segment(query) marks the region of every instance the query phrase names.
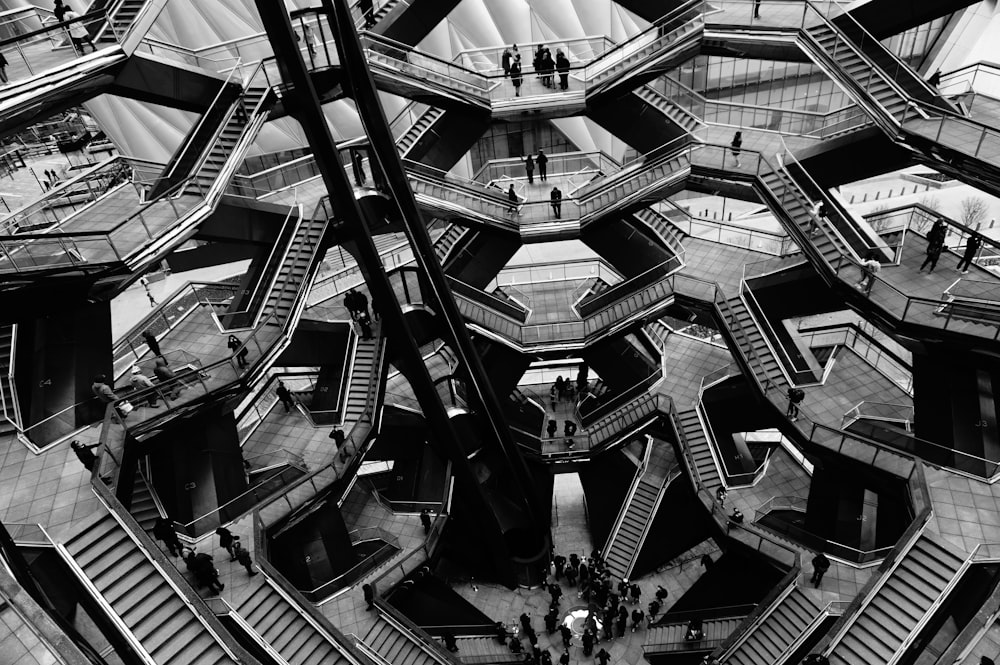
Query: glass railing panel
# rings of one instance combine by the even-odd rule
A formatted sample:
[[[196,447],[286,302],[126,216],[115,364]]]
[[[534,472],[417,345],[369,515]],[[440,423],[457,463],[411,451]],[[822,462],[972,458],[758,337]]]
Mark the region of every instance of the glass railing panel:
[[[606,37],[599,36],[557,41],[519,43],[517,52],[521,57],[522,66],[525,74],[533,70],[534,55],[539,45],[543,45],[549,49],[554,60],[558,51],[562,51],[568,58],[572,66],[584,65],[600,56],[614,47],[614,43]],[[502,61],[504,52],[510,47],[487,47],[483,48],[463,50],[455,56],[454,61],[464,67],[488,76],[503,75]],[[514,57],[514,52],[510,51],[512,62]]]

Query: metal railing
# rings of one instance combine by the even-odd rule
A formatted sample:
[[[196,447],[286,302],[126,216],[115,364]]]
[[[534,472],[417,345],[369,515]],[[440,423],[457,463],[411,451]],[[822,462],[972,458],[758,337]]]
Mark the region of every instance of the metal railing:
[[[914,408],[912,404],[894,404],[865,400],[851,407],[842,418],[841,429],[845,429],[852,423],[860,419],[897,423],[901,425],[908,432],[912,431],[914,419]]]
[[[862,326],[852,323],[799,329],[799,333],[808,348],[834,346],[843,346],[851,350],[863,360],[909,395],[913,396],[913,375],[910,363],[889,350]]]
[[[778,256],[786,256],[799,252],[798,246],[792,238],[785,234],[743,227],[716,220],[711,220],[694,215],[668,199],[657,203],[653,207],[677,227],[680,232],[692,237],[722,244],[748,249]]]
[[[401,549],[398,539],[393,535],[380,527],[368,527],[360,529],[355,529],[348,534],[352,545],[369,540],[382,540],[381,546],[349,569],[338,574],[331,579],[310,590],[300,590],[303,596],[315,603],[320,603],[339,591],[353,586],[373,570],[387,561]]]

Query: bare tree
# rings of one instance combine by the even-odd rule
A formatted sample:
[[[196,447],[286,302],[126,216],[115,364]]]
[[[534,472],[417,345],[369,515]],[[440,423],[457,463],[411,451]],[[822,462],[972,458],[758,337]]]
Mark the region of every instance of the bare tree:
[[[925,195],[917,202],[922,206],[935,212],[940,212],[941,208],[940,201],[937,196],[929,195]],[[920,217],[912,226],[917,232],[922,233],[927,230],[931,223],[929,218]]]
[[[876,234],[881,234],[888,226],[890,219],[886,213],[890,207],[886,204],[882,204],[877,206],[865,217]]]
[[[989,207],[985,199],[978,197],[967,197],[961,201],[961,220],[964,226],[972,230],[976,230],[980,227],[982,222],[987,216],[989,212]]]

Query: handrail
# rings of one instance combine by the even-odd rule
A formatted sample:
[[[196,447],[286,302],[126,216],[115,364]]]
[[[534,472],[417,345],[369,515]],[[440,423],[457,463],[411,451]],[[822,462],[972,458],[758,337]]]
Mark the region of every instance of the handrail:
[[[644,289],[668,277],[674,272],[683,267],[683,260],[680,255],[675,255],[638,275],[614,285],[602,292],[585,298],[578,303],[578,311],[583,318],[598,314]]]
[[[587,68],[605,64],[600,61],[611,57],[616,51],[623,51],[629,46],[650,35],[655,33],[659,39],[662,35],[662,30],[667,24],[680,19],[685,15],[691,13],[697,6],[704,8],[686,21],[703,19],[704,9],[708,3],[701,0],[689,0],[683,4],[657,19],[648,27],[616,45],[587,64]],[[589,79],[591,75],[584,75]],[[606,71],[605,68],[599,71]]]
[[[585,428],[590,428],[609,415],[629,404],[638,397],[648,392],[650,388],[663,378],[663,372],[658,368],[649,375],[607,401],[599,404],[592,410],[581,414],[581,425]]]
[[[747,281],[744,273],[741,283],[740,294],[748,297],[753,304],[753,309],[745,299],[744,303],[753,321],[760,330],[764,342],[779,361],[779,366],[789,384],[793,386],[799,386],[812,385],[821,381],[821,377],[817,377],[811,368],[807,365],[805,369],[801,369],[795,364],[758,301]],[[761,316],[756,316],[757,311]]]
[[[111,20],[106,10],[98,10],[77,17],[68,21],[63,21],[53,25],[24,33],[7,39],[0,39],[0,49],[11,44],[15,44],[40,35],[56,31],[64,31],[70,25],[91,21],[97,18],[104,17],[106,21]]]

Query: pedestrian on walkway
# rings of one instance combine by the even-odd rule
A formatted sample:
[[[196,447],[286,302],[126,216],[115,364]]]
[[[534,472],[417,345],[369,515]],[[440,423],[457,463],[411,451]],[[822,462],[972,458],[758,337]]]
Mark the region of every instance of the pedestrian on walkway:
[[[356,291],[352,288],[346,292],[343,301],[343,305],[348,312],[352,320],[357,319]]]
[[[614,639],[614,632],[613,630],[616,613],[609,607],[604,610],[602,617],[603,621],[604,636],[605,640],[610,640]]]
[[[934,232],[934,228],[928,235],[928,244],[926,250],[926,256],[918,271],[922,272],[926,266],[930,266],[928,272],[929,274],[933,272],[944,248],[944,239]]]
[[[544,622],[547,634],[550,635],[556,631],[558,620],[557,613],[551,610],[544,616]]]
[[[559,631],[561,635],[564,648],[569,649],[572,644],[572,632],[570,628],[564,624],[559,626]]]
[[[141,373],[141,369],[138,365],[134,365],[131,370],[130,384],[135,392],[139,392],[148,390],[148,395],[147,403],[150,408],[155,408],[157,405],[157,391],[148,389],[156,387],[152,380]]]
[[[801,388],[791,387],[787,389],[788,406],[786,412],[786,416],[793,422],[797,420],[800,414],[799,404],[804,400],[805,394]]]
[[[76,21],[69,26],[69,35],[75,51],[80,55],[85,55],[84,44],[90,45],[93,53],[97,50],[88,31],[87,26],[81,21]],[[71,22],[81,17],[75,11],[71,10],[64,13],[64,21]]]
[[[528,184],[533,184],[533,175],[535,166],[533,158],[530,152],[524,160],[524,164],[527,176]]]
[[[148,279],[144,274],[139,280],[141,285],[144,289],[146,295],[149,301],[151,309],[156,307],[157,303],[154,297],[151,292]]]
[[[522,71],[520,59],[520,55],[516,55],[510,69],[510,76],[515,92],[516,97],[520,97],[520,89],[523,81],[522,76]]]
[[[566,563],[566,558],[560,554],[556,554],[553,558],[554,576],[557,581],[562,577]]]
[[[227,341],[227,346],[235,355],[238,366],[242,369],[247,368],[249,364],[247,358],[249,352],[236,335],[230,334]]]
[[[350,151],[351,157],[353,174],[355,179],[356,186],[360,188],[364,185],[367,179],[366,173],[364,169],[364,164],[363,157],[360,150],[353,149]]]
[[[562,593],[561,587],[557,584],[550,584],[549,587],[549,591],[552,601],[555,606],[558,606]]]
[[[608,665],[611,657],[609,653],[603,648],[595,656],[600,665]]]
[[[511,68],[512,60],[512,56],[511,52],[509,48],[505,48],[501,57],[501,65],[503,69],[505,78],[509,77]]]
[[[727,492],[724,487],[720,486],[717,490],[716,495],[717,500],[720,506],[724,506],[727,496]]]
[[[282,380],[279,380],[275,392],[283,407],[284,405],[285,413],[289,413],[295,405],[295,401],[292,394],[285,385]]]
[[[373,15],[374,9],[374,0],[359,0],[358,5],[364,20],[364,25],[365,29],[371,28],[374,24],[374,19]]]
[[[866,295],[870,295],[878,273],[881,269],[881,265],[875,252],[869,252],[866,258],[861,265],[861,278],[857,286]]]
[[[523,652],[523,645],[519,639],[516,635],[510,637],[509,647],[510,651],[515,654],[519,654]]]
[[[731,142],[731,152],[735,159],[737,167],[742,167],[740,156],[743,140],[741,131],[737,131],[734,136]]]
[[[661,607],[659,602],[655,599],[648,604],[648,610],[650,622],[654,621]]]
[[[459,649],[455,635],[450,631],[445,631],[442,636],[446,649],[451,652],[457,652]]]
[[[519,201],[518,197],[513,184],[511,184],[507,191],[507,196],[508,200],[511,204],[510,210],[512,215],[516,213],[518,209]]]
[[[172,399],[176,399],[179,395],[182,389],[180,382],[176,381],[176,377],[173,371],[167,365],[166,359],[162,357],[157,357],[154,363],[153,373],[159,384],[165,401]]]
[[[152,530],[152,535],[163,543],[172,556],[177,556],[181,555],[183,548],[174,529],[168,521],[162,517],[157,517]]]
[[[661,604],[665,601],[669,594],[668,590],[663,587],[662,585],[658,585],[657,590],[655,593],[656,598]]]
[[[831,563],[829,559],[821,552],[818,552],[816,556],[812,558],[813,572],[810,582],[817,588],[820,584],[823,577],[830,567]]]
[[[537,165],[539,173],[539,178],[541,182],[547,182],[547,165],[548,159],[543,150],[544,149],[539,149],[535,161]]]
[[[526,633],[531,629],[531,623],[530,616],[526,613],[522,613],[519,618],[520,623],[523,631]]]
[[[561,190],[556,186],[551,190],[550,197],[551,206],[553,211],[553,214],[556,219],[561,219],[561,204],[563,196]]]
[[[561,50],[557,50],[557,54],[555,63],[559,76],[559,84],[560,90],[568,90],[568,78],[571,64],[569,60]]]
[[[542,651],[541,658],[541,665],[553,665],[551,654],[547,649]]]
[[[233,549],[234,536],[226,527],[218,527],[215,532],[220,538],[220,546],[224,548],[229,553],[231,558],[230,561],[235,561],[235,555]]]
[[[245,568],[250,577],[255,576],[258,572],[253,570],[253,562],[249,551],[242,547],[238,536],[235,536],[233,545],[236,561]]]
[[[978,234],[970,233],[963,256],[959,262],[957,268],[964,274],[968,274],[972,262],[975,258],[978,251],[982,244],[982,239]]]
[[[154,356],[162,358],[164,357],[157,339],[151,331],[146,330],[141,333],[141,336],[147,347]]]
[[[555,437],[558,430],[558,425],[556,420],[550,419],[548,422],[546,431],[549,439],[551,439]]]
[[[630,588],[630,594],[633,604],[638,604],[640,601],[641,589],[637,583],[633,583]]]
[[[430,529],[431,529],[432,521],[429,509],[425,508],[420,511],[420,520],[422,527],[423,525],[425,535],[429,533]]]
[[[370,583],[366,583],[362,585],[363,596],[366,603],[366,610],[372,610],[374,605],[375,593],[374,587]]]
[[[703,623],[701,619],[692,619],[689,623],[685,636],[685,640],[690,641],[700,641],[704,636],[702,627]]]
[[[754,12],[753,19],[760,19],[760,12],[761,0],[754,0]]]
[[[361,330],[361,340],[368,341],[374,339],[373,330],[370,317],[366,311],[358,317],[358,324]]]
[[[628,611],[622,606],[619,610],[618,617],[616,623],[617,627],[618,637],[624,637],[627,630]]]
[[[639,608],[635,608],[631,613],[632,623],[632,633],[643,627],[643,623],[645,616],[643,611]]]
[[[584,630],[581,639],[583,647],[583,655],[588,657],[592,655],[594,644],[594,636],[589,628]]]

